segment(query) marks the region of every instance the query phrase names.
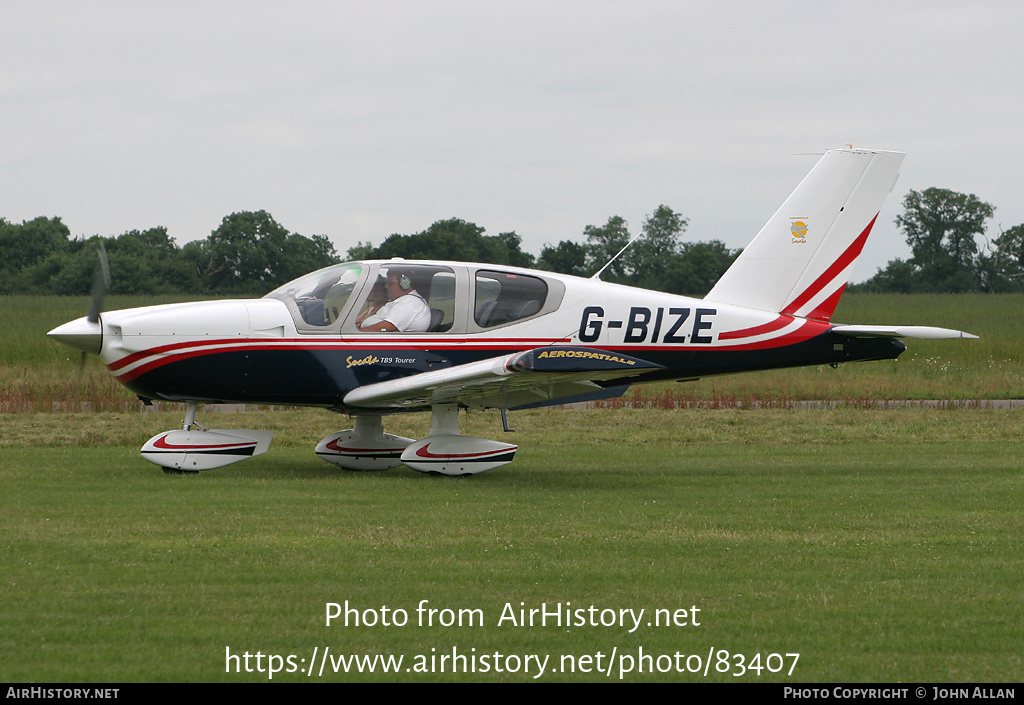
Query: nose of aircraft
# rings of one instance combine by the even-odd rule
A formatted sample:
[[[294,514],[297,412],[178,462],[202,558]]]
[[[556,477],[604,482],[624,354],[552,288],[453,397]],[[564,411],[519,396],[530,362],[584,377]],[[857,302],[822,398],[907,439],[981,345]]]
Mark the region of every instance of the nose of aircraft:
[[[61,325],[47,333],[48,337],[71,347],[88,353],[99,354],[102,342],[102,323],[98,320],[93,321],[86,316]]]

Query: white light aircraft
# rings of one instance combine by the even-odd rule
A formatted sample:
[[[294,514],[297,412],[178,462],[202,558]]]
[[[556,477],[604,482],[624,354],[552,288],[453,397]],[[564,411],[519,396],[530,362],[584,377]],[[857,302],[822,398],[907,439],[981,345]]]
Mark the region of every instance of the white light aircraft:
[[[479,473],[511,462],[518,446],[459,434],[459,409],[500,409],[507,431],[506,410],[616,397],[635,384],[757,370],[896,358],[906,349],[900,338],[973,338],[959,331],[919,326],[841,325],[830,319],[887,194],[893,189],[904,154],[897,152],[848,148],[827,151],[703,300],[564,275],[488,264],[399,260],[347,262],[293,280],[260,299],[183,303],[104,312],[95,304],[89,315],[52,330],[49,337],[100,357],[112,374],[142,399],[185,403],[183,428],[156,434],[140,453],[169,472],[193,472],[220,467],[267,451],[272,432],[205,429],[195,421],[198,404],[231,403],[322,407],[354,418],[353,428],[326,436],[315,449],[324,460],[350,470],[381,470],[404,465],[423,472],[456,475]],[[428,437],[417,440],[384,433],[382,416],[428,410],[433,414]]]

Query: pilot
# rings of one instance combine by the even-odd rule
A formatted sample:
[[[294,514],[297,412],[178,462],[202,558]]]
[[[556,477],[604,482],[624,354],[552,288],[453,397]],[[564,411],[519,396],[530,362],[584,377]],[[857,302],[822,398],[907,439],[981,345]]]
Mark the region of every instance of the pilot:
[[[429,328],[431,315],[428,303],[414,289],[409,274],[404,272],[389,272],[385,284],[388,301],[376,314],[366,317],[362,322],[357,324],[360,331],[371,332],[423,332]]]

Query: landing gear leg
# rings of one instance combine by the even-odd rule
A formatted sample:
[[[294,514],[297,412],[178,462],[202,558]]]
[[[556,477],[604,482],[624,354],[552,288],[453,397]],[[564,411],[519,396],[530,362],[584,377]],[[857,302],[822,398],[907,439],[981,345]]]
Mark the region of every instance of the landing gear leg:
[[[194,402],[188,402],[186,405],[186,412],[182,430],[187,431],[191,430],[193,426],[197,426],[201,430],[206,431],[205,427],[195,421],[198,407],[198,403]]]
[[[430,436],[438,436],[451,435],[456,436],[460,435],[457,404],[440,404],[432,407],[432,414]]]

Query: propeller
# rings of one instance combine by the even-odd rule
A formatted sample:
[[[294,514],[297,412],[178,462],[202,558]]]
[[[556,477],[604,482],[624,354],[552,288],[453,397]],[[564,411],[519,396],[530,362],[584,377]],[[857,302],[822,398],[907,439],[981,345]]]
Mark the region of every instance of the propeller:
[[[91,300],[87,320],[91,323],[98,323],[104,298],[111,285],[110,273],[108,259],[102,239],[98,243],[98,261],[94,273],[91,291]]]
[[[101,239],[98,244],[98,260],[94,273],[89,310],[87,316],[71,321],[51,330],[47,335],[56,341],[82,351],[79,363],[79,374],[83,370],[86,353],[99,354],[102,346],[103,327],[100,318],[104,297],[111,284],[109,266],[105,249]]]
[[[109,264],[103,240],[98,239],[98,260],[94,272],[90,295],[90,301],[89,310],[86,318],[89,323],[100,326],[100,334],[102,337],[102,327],[100,323],[100,314],[102,310],[104,298],[111,285]],[[83,374],[87,351],[83,350],[80,355],[78,367],[79,377]]]

